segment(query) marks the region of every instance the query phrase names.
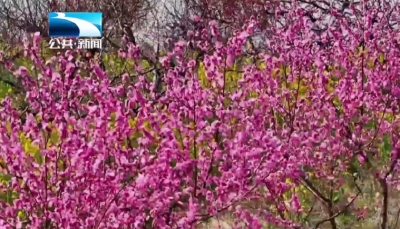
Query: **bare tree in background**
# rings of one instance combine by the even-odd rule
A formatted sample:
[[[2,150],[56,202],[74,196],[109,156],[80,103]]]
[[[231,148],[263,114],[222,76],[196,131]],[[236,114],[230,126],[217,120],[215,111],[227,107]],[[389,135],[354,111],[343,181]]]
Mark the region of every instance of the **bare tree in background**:
[[[167,38],[174,40],[185,37],[187,32],[195,30],[199,25],[194,19],[195,14],[205,21],[216,20],[225,36],[230,36],[236,29],[240,29],[251,15],[256,17],[260,24],[264,35],[268,34],[270,28],[277,24],[285,25],[282,17],[293,4],[300,4],[315,26],[315,31],[324,30],[330,26],[334,26],[339,17],[332,17],[333,10],[342,17],[347,18],[350,25],[356,22],[357,12],[362,12],[361,0],[248,0],[131,0],[19,0],[0,0],[0,36],[8,42],[19,38],[26,33],[40,31],[43,36],[48,36],[48,12],[103,12],[103,29],[105,38],[114,40],[130,33],[137,40],[152,46],[154,50]],[[373,4],[380,5],[391,4],[390,1],[377,0],[369,2],[366,6]],[[113,48],[117,48],[115,43]]]
[[[286,26],[292,23],[287,23],[291,18],[286,15],[290,8],[295,4],[301,6],[303,13],[307,15],[312,25],[312,29],[315,33],[313,37],[315,44],[327,48],[331,47],[329,28],[340,25],[337,20],[346,20],[349,27],[363,21],[363,10],[374,5],[379,9],[388,9],[387,5],[391,4],[396,0],[375,0],[371,1],[353,0],[237,0],[102,0],[65,0],[61,1],[51,0],[2,0],[3,2],[0,6],[0,38],[9,43],[28,33],[39,31],[44,37],[48,36],[48,12],[103,12],[103,32],[106,43],[106,48],[113,50],[124,49],[124,45],[120,41],[124,35],[132,44],[140,44],[142,56],[149,64],[155,75],[155,81],[161,81],[162,74],[158,59],[162,53],[166,53],[172,49],[175,42],[181,39],[188,40],[187,35],[189,31],[200,31],[208,27],[208,22],[212,20],[217,22],[221,30],[222,42],[228,42],[224,37],[229,37],[246,23],[250,16],[254,16],[260,24],[259,30],[255,31],[254,36],[248,38],[248,42],[252,48],[253,53],[267,52],[271,50],[267,41],[273,38],[277,28],[290,29]],[[388,26],[391,30],[397,28],[396,16],[389,12],[388,17],[392,17]],[[321,33],[324,33],[328,42],[322,42]],[[374,20],[379,21],[379,11],[377,11]],[[275,41],[280,42],[275,36]]]
[[[185,38],[187,31],[195,30],[199,23],[195,23],[193,17],[196,15],[206,21],[216,20],[222,30],[223,36],[227,37],[231,36],[234,31],[240,29],[249,18],[250,16],[254,16],[260,23],[260,31],[256,31],[256,37],[253,41],[267,41],[274,32],[270,29],[286,26],[285,20],[291,20],[284,16],[294,4],[300,5],[304,13],[308,16],[309,20],[313,25],[313,30],[317,36],[316,43],[318,43],[318,36],[332,27],[339,25],[338,20],[346,20],[350,27],[364,20],[363,13],[366,8],[374,6],[380,9],[390,8],[389,5],[393,5],[396,1],[392,0],[375,0],[371,1],[353,0],[298,0],[294,1],[290,0],[238,0],[234,1],[230,0],[167,0],[163,7],[157,7],[163,12],[161,18],[158,13],[156,20],[159,20],[161,30],[157,31],[157,36],[169,37],[176,41],[181,37]],[[388,16],[391,22],[388,26],[392,29],[397,29],[396,17],[391,11]],[[257,47],[261,49],[265,42],[257,42]],[[379,12],[376,12],[374,23],[379,20]]]
[[[148,0],[98,0],[94,1],[86,0],[65,0],[61,1],[53,0],[3,0],[0,6],[0,30],[2,39],[8,42],[14,42],[19,39],[27,33],[31,33],[39,31],[44,37],[48,37],[48,12],[103,12],[103,31],[104,37],[109,38],[118,36],[122,36],[122,25],[139,26],[143,23],[148,11],[152,6]]]

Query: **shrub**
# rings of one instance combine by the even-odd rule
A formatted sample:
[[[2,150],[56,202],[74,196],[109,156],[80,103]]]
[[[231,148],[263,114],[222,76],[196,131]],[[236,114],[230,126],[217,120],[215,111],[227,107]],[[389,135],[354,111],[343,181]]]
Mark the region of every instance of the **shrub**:
[[[210,22],[207,29],[193,32],[192,39],[176,43],[173,51],[162,57],[155,66],[146,66],[139,47],[129,42],[116,58],[107,59],[106,64],[122,63],[122,71],[104,71],[92,61],[83,60],[79,50],[70,50],[50,58],[42,58],[39,34],[35,34],[32,41],[25,40],[24,53],[32,68],[16,65],[4,54],[0,55],[2,66],[14,76],[13,81],[20,91],[2,99],[0,111],[0,163],[1,167],[0,204],[0,225],[4,228],[191,228],[228,213],[233,216],[235,228],[303,228],[328,226],[332,228],[369,228],[378,214],[380,229],[397,224],[396,211],[391,209],[390,201],[398,198],[399,121],[398,113],[400,85],[398,79],[399,53],[396,30],[389,23],[389,15],[398,13],[398,8],[384,8],[386,13],[376,13],[378,8],[365,2],[362,14],[365,24],[350,25],[342,12],[330,12],[341,23],[318,34],[312,31],[310,19],[300,5],[287,12],[288,23],[283,27],[277,26],[267,43],[269,53],[254,53],[247,40],[257,32],[258,22],[252,17],[243,29],[223,44],[216,22]],[[326,49],[328,42],[334,49]]]

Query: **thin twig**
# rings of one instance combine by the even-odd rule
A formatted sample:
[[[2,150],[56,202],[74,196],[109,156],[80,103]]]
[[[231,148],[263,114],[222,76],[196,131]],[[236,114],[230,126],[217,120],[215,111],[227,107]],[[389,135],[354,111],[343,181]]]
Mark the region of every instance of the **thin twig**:
[[[353,203],[356,199],[361,193],[361,191],[359,191],[355,197],[340,211],[328,218],[318,222],[315,227],[315,229],[319,228],[319,226],[323,223],[331,220],[337,217],[345,212]]]

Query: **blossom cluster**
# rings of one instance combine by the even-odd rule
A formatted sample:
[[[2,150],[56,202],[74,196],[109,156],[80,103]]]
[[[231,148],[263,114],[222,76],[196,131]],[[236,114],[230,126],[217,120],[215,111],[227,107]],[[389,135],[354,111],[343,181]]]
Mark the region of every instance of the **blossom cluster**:
[[[307,217],[306,198],[298,189],[303,189],[327,206],[334,203],[333,197],[322,191],[324,183],[331,185],[331,193],[340,191],[343,183],[351,183],[355,191],[348,202],[352,204],[361,189],[357,179],[363,171],[370,172],[382,187],[383,198],[388,198],[384,191],[398,183],[399,115],[400,82],[398,73],[400,65],[399,32],[389,25],[388,9],[384,14],[369,4],[358,20],[352,21],[338,12],[331,12],[338,22],[319,34],[315,32],[310,18],[300,4],[281,17],[287,17],[287,24],[272,28],[264,42],[267,48],[262,52],[254,52],[247,47],[250,40],[258,34],[257,18],[250,18],[245,27],[226,42],[222,42],[222,33],[215,21],[208,22],[206,28],[190,32],[188,39],[177,42],[173,50],[159,59],[157,77],[150,78],[140,65],[142,56],[140,46],[128,42],[118,53],[118,58],[131,62],[134,73],[112,74],[93,62],[84,62],[79,50],[69,50],[47,59],[41,55],[40,34],[24,41],[24,56],[32,62],[32,68],[18,65],[1,53],[0,62],[21,85],[23,102],[9,96],[0,101],[0,228],[162,228],[193,228],[210,219],[226,214],[235,215],[235,227],[259,229],[268,224],[281,228],[309,228],[303,219]],[[327,211],[326,223],[336,224],[334,213]],[[386,228],[387,220],[382,213],[382,228]],[[387,201],[381,207],[387,211]]]

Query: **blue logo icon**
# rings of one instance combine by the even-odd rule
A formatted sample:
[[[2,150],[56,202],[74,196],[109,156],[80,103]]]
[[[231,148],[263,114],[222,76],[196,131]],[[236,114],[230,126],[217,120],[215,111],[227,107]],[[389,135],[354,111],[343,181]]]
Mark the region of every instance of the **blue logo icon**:
[[[49,33],[50,37],[102,37],[102,13],[82,12],[83,13],[73,12],[66,12],[62,13],[58,12],[49,12]]]

